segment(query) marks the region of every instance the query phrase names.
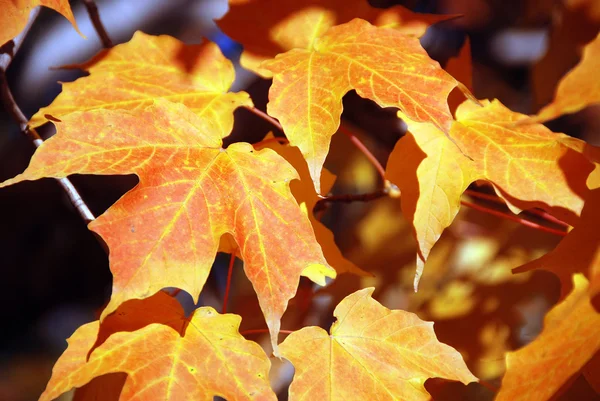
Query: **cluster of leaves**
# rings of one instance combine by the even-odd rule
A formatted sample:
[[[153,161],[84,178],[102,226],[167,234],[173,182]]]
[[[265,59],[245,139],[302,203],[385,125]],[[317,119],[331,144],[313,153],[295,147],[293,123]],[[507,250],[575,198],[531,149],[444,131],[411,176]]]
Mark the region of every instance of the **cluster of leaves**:
[[[537,207],[574,227],[554,251],[518,270],[547,269],[561,277],[564,297],[547,315],[542,334],[528,346],[506,355],[506,371],[497,400],[547,400],[600,350],[600,316],[592,304],[600,289],[600,150],[579,140],[549,130],[540,123],[600,102],[600,94],[593,76],[600,58],[600,36],[586,46],[582,62],[559,83],[554,100],[533,117],[513,112],[496,100],[478,100],[469,92],[469,82],[461,83],[427,55],[419,40],[428,26],[447,17],[415,14],[399,6],[384,10],[373,8],[364,0],[309,0],[286,2],[270,0],[230,1],[231,9],[218,26],[244,46],[241,65],[272,81],[266,113],[278,120],[290,145],[235,143],[223,149],[223,139],[232,131],[235,108],[254,106],[247,92],[229,93],[235,70],[215,44],[185,45],[174,38],[136,33],[129,42],[104,51],[82,66],[90,75],[64,85],[61,95],[30,118],[33,127],[52,120],[58,133],[39,148],[26,171],[0,186],[46,177],[61,178],[74,174],[137,174],[140,183],[88,226],[108,244],[113,282],[112,298],[97,321],[80,327],[71,338],[41,399],[50,400],[77,386],[79,400],[112,388],[119,399],[211,399],[215,394],[230,400],[276,399],[268,380],[270,360],[260,346],[239,334],[240,316],[201,307],[186,319],[177,301],[160,290],[170,286],[187,291],[197,301],[218,251],[239,256],[256,293],[269,331],[274,354],[289,360],[297,371],[289,391],[289,399],[429,399],[424,384],[431,376],[468,383],[478,380],[469,370],[459,352],[437,340],[432,325],[412,313],[385,308],[371,297],[373,289],[362,289],[344,298],[333,312],[336,320],[329,333],[318,327],[304,327],[279,344],[280,321],[302,275],[321,285],[341,273],[364,275],[363,270],[343,258],[330,233],[313,214],[314,205],[333,183],[323,164],[340,123],[343,96],[351,90],[383,107],[395,107],[409,130],[398,142],[387,163],[386,178],[400,189],[402,210],[417,242],[415,290],[434,245],[459,212],[461,196],[472,182],[487,181],[515,214]],[[2,2],[0,42],[7,42],[21,30],[30,8],[41,3],[73,20],[67,1]],[[467,98],[451,110],[447,97],[458,88]]]

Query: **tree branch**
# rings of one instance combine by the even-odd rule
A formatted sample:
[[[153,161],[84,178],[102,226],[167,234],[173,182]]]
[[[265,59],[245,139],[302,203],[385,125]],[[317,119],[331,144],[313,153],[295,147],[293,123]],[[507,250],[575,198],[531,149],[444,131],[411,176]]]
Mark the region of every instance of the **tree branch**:
[[[82,0],[85,6],[92,22],[93,26],[101,40],[103,47],[108,49],[114,47],[113,43],[108,34],[100,18],[99,12],[97,6],[93,0]]]
[[[44,142],[35,129],[29,126],[27,118],[17,104],[10,89],[6,75],[6,70],[14,58],[25,37],[39,13],[39,6],[31,14],[27,25],[23,31],[14,39],[11,54],[4,53],[0,55],[0,96],[5,108],[18,125],[21,132],[28,137],[37,148]],[[68,178],[57,179],[72,204],[86,223],[86,224],[94,220],[94,216],[85,203],[78,192]]]

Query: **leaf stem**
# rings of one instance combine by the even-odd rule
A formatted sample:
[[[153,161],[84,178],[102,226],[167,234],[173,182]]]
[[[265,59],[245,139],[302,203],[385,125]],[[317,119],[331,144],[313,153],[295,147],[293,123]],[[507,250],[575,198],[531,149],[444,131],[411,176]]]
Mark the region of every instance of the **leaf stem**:
[[[222,308],[222,313],[225,314],[227,309],[228,300],[231,286],[231,282],[233,270],[234,265],[236,257],[236,253],[235,252],[230,255],[230,260],[228,268],[228,272],[227,277],[225,291]]]
[[[524,212],[533,214],[539,217],[548,221],[564,227],[570,227],[570,225],[560,220],[548,213],[542,210],[536,209],[529,209]],[[472,190],[467,189],[464,193],[472,197],[486,200],[500,204],[505,205],[505,203],[500,197],[493,195],[487,194]]]
[[[100,18],[99,12],[97,6],[93,0],[82,0],[85,6],[89,15],[95,30],[100,38],[103,46],[105,49],[111,48],[114,46],[112,41],[109,36]]]
[[[26,28],[13,41],[12,54],[4,54],[0,55],[0,96],[5,108],[19,127],[20,131],[32,141],[36,148],[42,144],[43,140],[34,128],[30,127],[27,118],[17,104],[10,89],[6,75],[6,70],[14,58],[26,35],[39,12],[39,7],[31,13]],[[57,179],[70,201],[86,224],[94,220],[94,216],[76,189],[68,178]]]
[[[266,121],[270,123],[282,132],[284,132],[283,128],[279,121],[274,118],[270,116],[265,112],[253,106],[245,106],[245,108],[254,114],[258,116]]]
[[[342,123],[339,128],[338,131],[342,133],[348,137],[355,147],[361,151],[364,154],[374,167],[384,182],[386,181],[385,174],[385,170],[381,164],[378,160],[360,140],[346,125]]]
[[[252,329],[250,330],[246,330],[239,333],[242,335],[254,334],[263,333],[269,333],[269,329]],[[282,334],[290,334],[294,332],[295,331],[289,330],[279,330],[279,333]]]
[[[533,228],[537,230],[561,236],[567,236],[567,232],[546,227],[514,215],[495,210],[473,203],[467,201],[461,200],[461,204],[476,210],[483,212],[505,219],[509,220],[514,221],[528,227]]]

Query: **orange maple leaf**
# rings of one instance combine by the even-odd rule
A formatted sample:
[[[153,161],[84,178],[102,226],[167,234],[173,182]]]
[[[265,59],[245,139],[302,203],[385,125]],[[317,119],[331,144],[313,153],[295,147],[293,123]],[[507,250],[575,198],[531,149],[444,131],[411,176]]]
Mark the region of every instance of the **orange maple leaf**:
[[[572,375],[579,371],[600,349],[600,315],[589,302],[591,296],[586,278],[580,274],[573,275],[574,288],[571,294],[562,302],[553,308],[546,316],[542,333],[531,343],[515,352],[508,353],[506,357],[507,370],[497,397],[497,401],[512,400],[544,401],[550,399]],[[595,263],[600,263],[599,252]]]
[[[595,79],[598,69],[600,69],[600,33],[594,40],[585,46],[582,59],[567,75],[562,78],[557,87],[554,99],[551,103],[541,109],[539,113],[528,121],[535,122],[541,122],[550,120],[558,117],[564,114],[574,113],[594,104],[600,103],[600,83]]]
[[[290,181],[297,178],[297,173],[287,162],[270,149],[255,151],[250,144],[236,143],[222,150],[222,131],[218,126],[219,121],[200,118],[184,106],[159,99],[155,104],[135,113],[127,111],[98,110],[68,114],[57,126],[58,133],[39,148],[25,172],[0,186],[47,177],[61,178],[73,174],[137,174],[141,182],[89,226],[106,241],[110,249],[110,265],[114,277],[112,298],[101,316],[102,320],[127,299],[148,297],[165,287],[177,287],[189,292],[196,301],[208,275],[223,234],[231,234],[241,250],[245,270],[254,287],[271,333],[275,351],[281,318],[290,298],[294,296],[300,275],[304,274],[320,284],[325,284],[325,276],[335,277],[335,272],[326,262],[308,219],[299,207],[289,189]]]
[[[458,352],[448,345],[438,342],[433,329],[433,323],[423,321],[414,314],[400,310],[389,310],[371,298],[374,288],[366,288],[353,293],[340,302],[333,313],[337,320],[331,327],[330,334],[318,327],[307,327],[289,335],[280,346],[281,355],[291,361],[295,368],[295,376],[290,388],[290,400],[308,399],[321,400],[429,400],[430,396],[423,385],[428,378],[437,377],[460,381],[465,384],[478,380],[469,370]]]
[[[272,72],[259,66],[261,62],[273,58],[278,54],[295,48],[311,50],[315,41],[331,27],[348,22],[355,18],[360,18],[378,26],[396,29],[405,34],[420,37],[425,33],[427,27],[435,23],[455,17],[451,15],[435,15],[415,13],[401,6],[396,6],[386,9],[372,7],[367,0],[299,0],[283,2],[279,0],[229,0],[230,10],[217,24],[230,37],[245,46],[240,61],[242,66],[264,77],[270,77]]]
[[[190,109],[203,118],[213,120],[223,134],[229,134],[233,125],[233,110],[241,106],[251,106],[252,102],[246,92],[227,93],[235,77],[233,64],[223,56],[217,45],[208,41],[198,45],[185,45],[177,39],[166,35],[154,36],[137,31],[130,41],[101,52],[89,61],[76,67],[89,71],[90,75],[69,83],[64,83],[62,92],[49,106],[41,108],[31,119],[31,125],[38,125],[47,121],[46,115],[58,120],[68,113],[99,109],[124,109],[133,110],[142,108],[153,103],[154,99],[160,98],[184,104]]]
[[[132,327],[132,323],[122,320],[111,324],[109,337],[100,345],[94,348],[95,337],[100,335],[109,317],[102,324],[98,321],[82,325],[68,340],[68,347],[55,364],[52,376],[39,401],[51,400],[76,387],[83,387],[76,391],[76,397],[97,394],[101,390],[101,399],[105,400],[108,394],[120,394],[119,400],[213,400],[214,395],[234,400],[277,400],[267,381],[271,362],[258,344],[244,339],[238,332],[241,317],[231,314],[219,315],[213,308],[203,307],[196,310],[190,318],[186,319],[181,306],[171,308],[168,314],[159,313],[158,320],[168,321],[162,324],[151,318],[151,310],[165,301],[164,294],[140,301],[136,306],[129,305],[129,318],[143,312],[146,316],[135,318],[138,327]],[[124,382],[120,376],[114,376],[119,371],[128,375]],[[226,372],[225,376],[214,372]]]
[[[31,10],[38,6],[44,6],[53,9],[68,19],[75,29],[81,34],[78,28],[75,20],[68,0],[0,0],[0,45],[4,44],[18,35],[26,26]]]
[[[393,29],[378,28],[359,18],[348,23],[331,28],[315,42],[311,49],[295,49],[279,55],[273,60],[264,62],[261,66],[272,71],[275,76],[269,94],[268,113],[279,119],[291,144],[300,148],[308,164],[309,170],[318,192],[321,170],[329,149],[331,138],[338,128],[342,111],[342,97],[354,88],[360,96],[374,100],[380,107],[398,107],[413,119],[420,121],[430,121],[443,130],[449,130],[453,118],[449,111],[447,100],[448,94],[456,85],[456,81],[428,56],[416,37],[406,35]]]
[[[460,197],[466,188],[475,180],[484,179],[492,183],[498,195],[504,198],[515,213],[527,208],[541,207],[571,222],[576,222],[582,208],[584,199],[588,192],[586,181],[593,166],[584,153],[589,146],[583,142],[551,131],[540,124],[515,126],[514,122],[529,118],[509,110],[498,101],[484,102],[484,108],[466,100],[457,110],[457,119],[450,131],[450,135],[469,157],[465,156],[442,132],[431,124],[414,122],[404,115],[399,114],[408,124],[410,133],[399,141],[389,158],[386,176],[400,188],[403,213],[412,224],[419,247],[415,280],[415,289],[430,251],[444,229],[452,223],[460,207]]]

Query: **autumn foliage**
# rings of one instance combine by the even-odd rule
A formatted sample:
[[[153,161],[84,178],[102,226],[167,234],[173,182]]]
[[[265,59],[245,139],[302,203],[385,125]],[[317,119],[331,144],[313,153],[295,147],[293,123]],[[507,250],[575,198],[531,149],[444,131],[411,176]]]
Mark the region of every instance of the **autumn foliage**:
[[[139,183],[87,226],[107,245],[113,282],[111,298],[95,322],[83,325],[72,335],[40,400],[52,400],[75,389],[76,400],[212,400],[215,395],[230,400],[276,400],[269,378],[271,366],[287,359],[296,370],[288,392],[289,400],[426,400],[452,381],[484,391],[499,400],[549,400],[559,396],[581,375],[598,391],[600,339],[600,149],[564,133],[554,132],[542,123],[599,103],[600,35],[585,45],[580,62],[559,81],[552,101],[530,116],[511,110],[496,99],[478,99],[473,92],[468,42],[458,58],[442,68],[422,47],[420,40],[429,26],[456,16],[418,14],[400,6],[378,10],[362,0],[230,0],[230,11],[217,23],[224,32],[244,46],[240,64],[270,82],[266,112],[255,108],[249,93],[229,91],[235,79],[234,66],[210,40],[190,46],[172,37],[137,32],[129,41],[106,49],[78,67],[90,74],[63,85],[60,96],[29,119],[31,129],[51,121],[57,133],[39,147],[26,170],[0,186],[45,178],[63,179],[72,175],[137,175]],[[384,108],[392,108],[408,128],[389,155],[377,195],[401,206],[402,216],[384,211],[362,244],[363,255],[343,255],[322,219],[324,209],[337,199],[330,192],[336,177],[323,167],[327,157],[335,157],[336,138],[344,132],[361,145],[342,118],[344,96],[352,91]],[[476,298],[462,280],[447,276],[451,243],[443,239],[444,230],[465,217],[465,207],[487,209],[474,202],[483,197],[496,203],[491,212],[527,224],[532,216],[557,228],[549,231],[564,237],[555,249],[543,255],[516,258],[518,265],[494,265],[491,259],[470,273],[490,291]],[[466,340],[438,334],[461,307],[483,316],[503,308],[502,297],[492,298],[494,279],[510,280],[514,267],[514,291],[538,269],[550,271],[561,280],[561,298],[546,314],[540,334],[519,350],[506,346],[501,328],[464,326],[463,331],[484,332],[478,359],[466,352]],[[222,313],[203,305],[187,317],[178,301],[164,290],[170,287],[187,292],[197,303],[219,251],[241,259],[262,313]],[[405,245],[385,240],[394,229],[411,239],[410,274],[402,279],[403,288],[417,291],[403,309],[387,309],[384,297],[373,299],[378,284],[394,293],[386,279],[395,280],[401,269],[392,252]],[[40,4],[58,11],[76,26],[68,1],[0,1],[0,45],[21,33],[31,9]],[[249,109],[271,123],[273,132],[259,143],[236,142],[224,147],[223,140],[231,134],[237,108]],[[319,293],[334,302],[322,328],[304,323]],[[376,268],[369,255],[392,255]],[[285,311],[293,312],[295,326],[285,326]],[[298,287],[302,275],[318,285]],[[345,276],[360,285],[350,289],[342,284]],[[240,331],[246,320],[255,328]],[[259,345],[258,341],[266,331],[270,338]],[[498,379],[498,389],[487,381]]]

